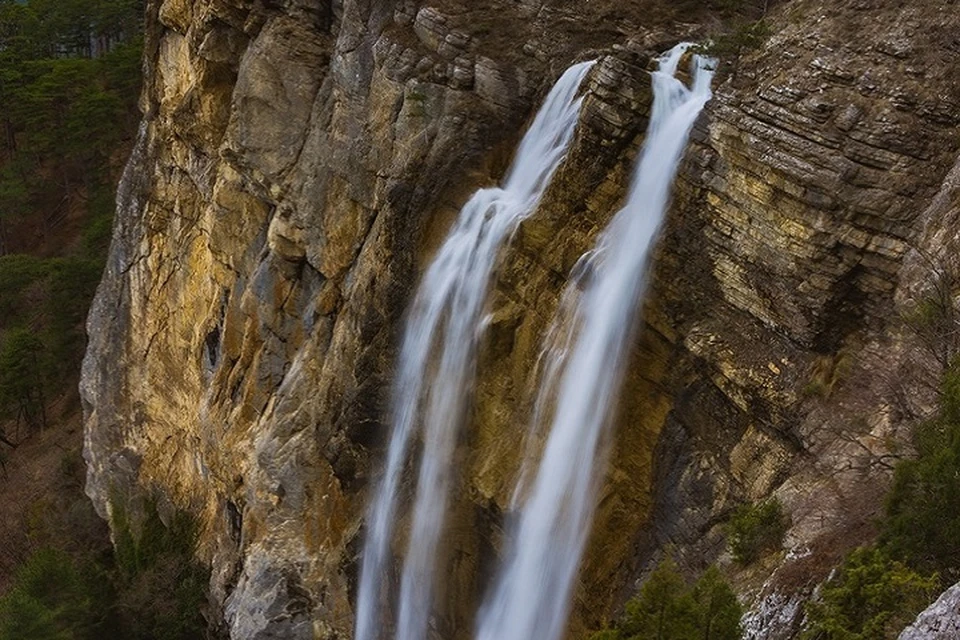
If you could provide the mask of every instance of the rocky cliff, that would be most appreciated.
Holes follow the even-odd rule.
[[[536,380],[535,355],[570,269],[621,203],[649,108],[648,59],[679,39],[700,37],[718,25],[709,9],[648,0],[609,2],[432,0],[151,0],[148,7],[143,126],[120,190],[110,260],[89,320],[90,344],[83,371],[89,494],[104,517],[158,495],[162,509],[187,508],[202,522],[201,555],[212,567],[213,616],[233,638],[348,638],[352,632],[357,561],[369,488],[382,467],[388,392],[402,319],[419,273],[469,193],[498,179],[533,109],[552,80],[574,61],[597,57],[574,145],[534,216],[525,221],[504,256],[491,301],[491,323],[480,354],[474,410],[459,459],[458,495],[444,556],[444,601],[432,623],[437,638],[468,637],[472,612],[495,561]],[[777,494],[792,518],[785,553],[732,575],[751,612],[748,627],[756,637],[790,638],[797,626],[796,606],[854,544],[869,539],[894,458],[905,454],[909,426],[933,407],[933,387],[949,347],[907,329],[902,319],[940,287],[955,255],[960,139],[960,13],[951,1],[796,0],[770,8],[771,38],[727,66],[688,150],[654,269],[654,280],[619,412],[614,450],[575,604],[573,632],[593,627],[615,612],[640,576],[668,548],[691,572],[725,556],[721,524],[737,504]]]

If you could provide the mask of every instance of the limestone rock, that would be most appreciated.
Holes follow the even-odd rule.
[[[438,604],[433,623],[439,638],[464,638],[500,547],[534,389],[540,343],[571,270],[623,201],[650,108],[650,58],[681,38],[696,38],[711,16],[696,9],[679,23],[673,4],[630,0],[582,3],[497,0],[479,9],[467,1],[167,0],[150,4],[143,125],[118,195],[118,211],[109,261],[88,322],[90,340],[81,382],[86,420],[87,490],[102,515],[151,491],[200,517],[200,557],[211,565],[214,615],[233,638],[350,638],[363,522],[370,489],[382,468],[390,387],[403,316],[419,276],[459,208],[476,188],[497,182],[539,98],[570,63],[595,57],[574,142],[538,208],[504,250],[490,301],[491,325],[478,354],[475,403],[462,445],[441,590],[454,596]],[[889,475],[887,461],[907,444],[911,421],[934,407],[930,385],[943,361],[899,320],[929,293],[927,255],[954,266],[960,95],[960,16],[932,0],[901,4],[797,0],[771,8],[772,39],[729,69],[692,134],[662,237],[615,425],[614,446],[570,621],[573,635],[609,620],[668,546],[691,574],[720,560],[753,610],[755,637],[792,638],[800,602],[849,546],[868,539]],[[778,496],[793,519],[783,552],[752,571],[737,571],[727,563],[722,524],[735,505]]]
[[[918,615],[917,619],[899,635],[899,640],[949,640],[960,636],[960,584],[953,586],[942,594],[932,605]]]

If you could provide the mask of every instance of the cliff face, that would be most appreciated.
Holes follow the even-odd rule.
[[[535,357],[570,268],[621,203],[649,105],[647,59],[673,42],[697,35],[710,17],[648,2],[494,2],[480,10],[467,1],[156,0],[149,5],[144,124],[121,188],[110,261],[89,320],[90,344],[83,372],[89,493],[103,516],[155,492],[164,508],[188,508],[202,522],[201,552],[213,568],[213,600],[233,638],[345,638],[351,635],[358,553],[369,489],[382,463],[389,389],[403,314],[421,270],[469,193],[498,179],[538,99],[569,62],[597,57],[575,143],[535,215],[525,222],[506,252],[492,298],[491,324],[480,354],[474,415],[462,445],[458,494],[445,553],[445,602],[433,623],[439,637],[468,636],[472,611],[494,563],[536,380]],[[740,590],[755,607],[750,627],[763,637],[790,637],[792,607],[850,545],[868,537],[888,475],[890,456],[900,455],[911,419],[929,410],[942,356],[902,326],[899,318],[936,286],[936,268],[948,268],[958,207],[956,175],[946,178],[960,151],[960,12],[943,2],[797,1],[774,8],[772,39],[729,71],[695,130],[655,265],[654,282],[619,413],[614,451],[576,601],[573,630],[595,625],[616,608],[635,580],[668,544],[691,570],[717,559],[725,547],[719,525],[734,505],[777,493],[792,518],[787,559],[735,575]]]

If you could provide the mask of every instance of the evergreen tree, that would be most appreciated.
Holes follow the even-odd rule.
[[[698,636],[699,640],[734,640],[742,637],[742,629],[741,625],[742,609],[734,593],[715,566],[710,566],[693,587],[692,596],[696,603],[699,614],[698,627],[700,631]]]
[[[885,551],[877,548],[860,548],[850,555],[835,577],[823,585],[819,600],[807,605],[808,625],[803,640],[892,640],[913,620],[917,613],[930,603],[938,591],[939,581],[935,574],[925,578],[902,563],[891,559]]]
[[[607,629],[593,634],[590,640],[738,640],[743,636],[740,621],[742,609],[735,595],[716,567],[710,567],[692,587],[685,582],[673,560],[667,557],[649,576],[637,596],[626,604],[623,617],[613,629]]]
[[[44,363],[46,359],[44,345],[30,329],[18,328],[7,333],[0,350],[0,405],[17,420],[24,419],[29,426],[42,426],[46,424],[44,383],[45,379]]]

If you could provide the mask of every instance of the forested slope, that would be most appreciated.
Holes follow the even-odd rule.
[[[163,527],[155,509],[145,521],[129,522],[112,550],[106,528],[83,493],[82,435],[76,382],[85,343],[83,324],[104,263],[110,236],[117,183],[131,148],[140,116],[137,105],[140,88],[144,2],[140,0],[0,0],[0,551],[0,638],[40,640],[58,638],[197,638],[205,624],[200,613],[207,575],[192,562],[192,521],[178,514]]]

